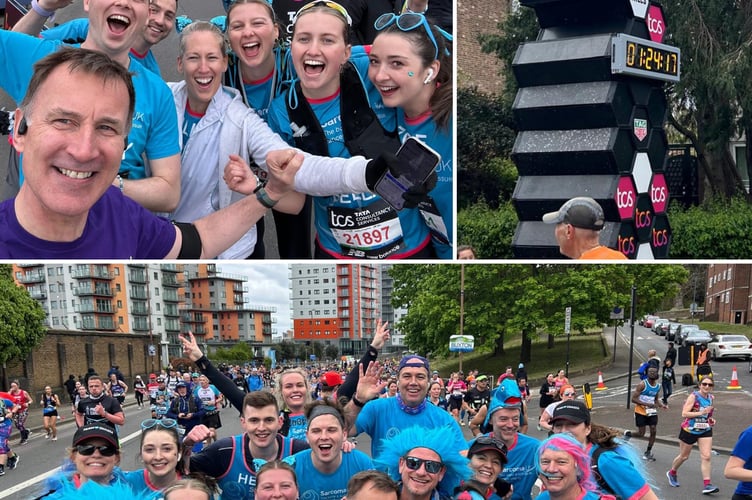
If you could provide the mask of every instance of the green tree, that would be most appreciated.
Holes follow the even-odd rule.
[[[338,358],[339,354],[339,350],[336,344],[329,344],[325,347],[324,351],[325,357],[328,359],[335,360]]]
[[[2,365],[3,387],[7,387],[6,364],[10,359],[25,359],[35,347],[39,345],[46,333],[47,329],[44,324],[46,314],[40,305],[24,288],[16,285],[12,276],[12,266],[3,263],[0,267],[0,318],[0,367]]]
[[[447,355],[449,336],[460,333],[460,279],[464,271],[464,316],[463,333],[474,335],[476,348],[503,354],[505,340],[520,335],[523,341],[522,362],[530,361],[532,339],[541,334],[549,334],[549,348],[553,346],[555,337],[564,333],[565,307],[572,307],[571,332],[580,333],[608,322],[613,306],[629,306],[632,283],[638,287],[636,316],[658,309],[665,297],[674,297],[690,273],[683,267],[675,265],[542,265],[532,264],[466,265],[396,265],[389,271],[394,280],[392,306],[405,306],[409,311],[395,327],[405,333],[408,347],[419,352]]]

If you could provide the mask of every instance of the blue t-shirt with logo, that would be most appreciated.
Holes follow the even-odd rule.
[[[342,462],[336,471],[330,475],[317,471],[313,464],[311,455],[312,451],[308,449],[297,453],[292,456],[296,459],[294,466],[299,485],[300,498],[305,499],[328,500],[341,500],[346,494],[348,481],[355,474],[361,471],[373,469],[373,464],[370,458],[363,452],[356,450],[346,453],[342,453]]]

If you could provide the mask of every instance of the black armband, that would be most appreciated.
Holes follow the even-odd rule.
[[[202,248],[202,244],[200,235],[194,224],[190,223],[173,222],[176,227],[181,231],[182,237],[182,243],[178,257],[178,259],[200,259]]]
[[[359,401],[355,395],[354,394],[351,400],[355,406],[359,408],[363,408],[365,404],[364,402]]]

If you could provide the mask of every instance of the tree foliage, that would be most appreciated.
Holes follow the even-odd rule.
[[[614,306],[629,307],[632,283],[637,286],[636,316],[659,309],[665,297],[674,297],[679,291],[679,286],[690,275],[684,267],[675,265],[539,265],[532,264],[466,265],[396,265],[388,272],[395,279],[391,305],[408,307],[408,312],[395,327],[405,334],[408,348],[422,353],[447,354],[449,337],[460,333],[460,280],[464,269],[464,316],[463,333],[474,335],[476,348],[498,351],[505,339],[519,336],[524,332],[530,339],[542,333],[563,334],[565,307],[572,307],[571,332],[582,332],[607,322]]]
[[[17,286],[12,277],[12,267],[3,263],[0,267],[0,366],[11,359],[24,359],[42,340],[46,333],[47,329],[44,324],[45,318],[45,312],[37,301],[31,297],[24,287]]]

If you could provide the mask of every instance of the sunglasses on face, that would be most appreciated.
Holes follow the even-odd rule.
[[[140,426],[142,430],[150,429],[155,426],[159,426],[168,429],[177,427],[177,421],[173,419],[167,418],[161,419],[147,419],[141,422]]]
[[[435,59],[438,59],[439,54],[439,50],[437,42],[432,32],[431,27],[423,14],[417,13],[404,13],[399,15],[392,13],[384,13],[374,22],[374,27],[378,32],[395,23],[400,30],[406,32],[414,30],[422,26],[430,39],[435,49]],[[453,41],[452,35],[436,26],[437,31],[448,41]]]
[[[428,460],[410,456],[404,457],[406,466],[411,470],[419,470],[422,464],[424,464],[426,472],[431,474],[435,474],[441,471],[443,467],[443,463],[438,461]]]
[[[714,383],[710,383],[704,382],[699,385],[704,386],[713,387],[714,385]]]
[[[93,455],[94,451],[98,450],[101,455],[106,457],[110,457],[114,455],[118,452],[118,449],[110,445],[102,445],[98,446],[92,445],[77,445],[76,448],[77,453],[84,456],[89,456]]]
[[[562,394],[565,396],[574,396],[575,394],[575,392],[566,392]]]

